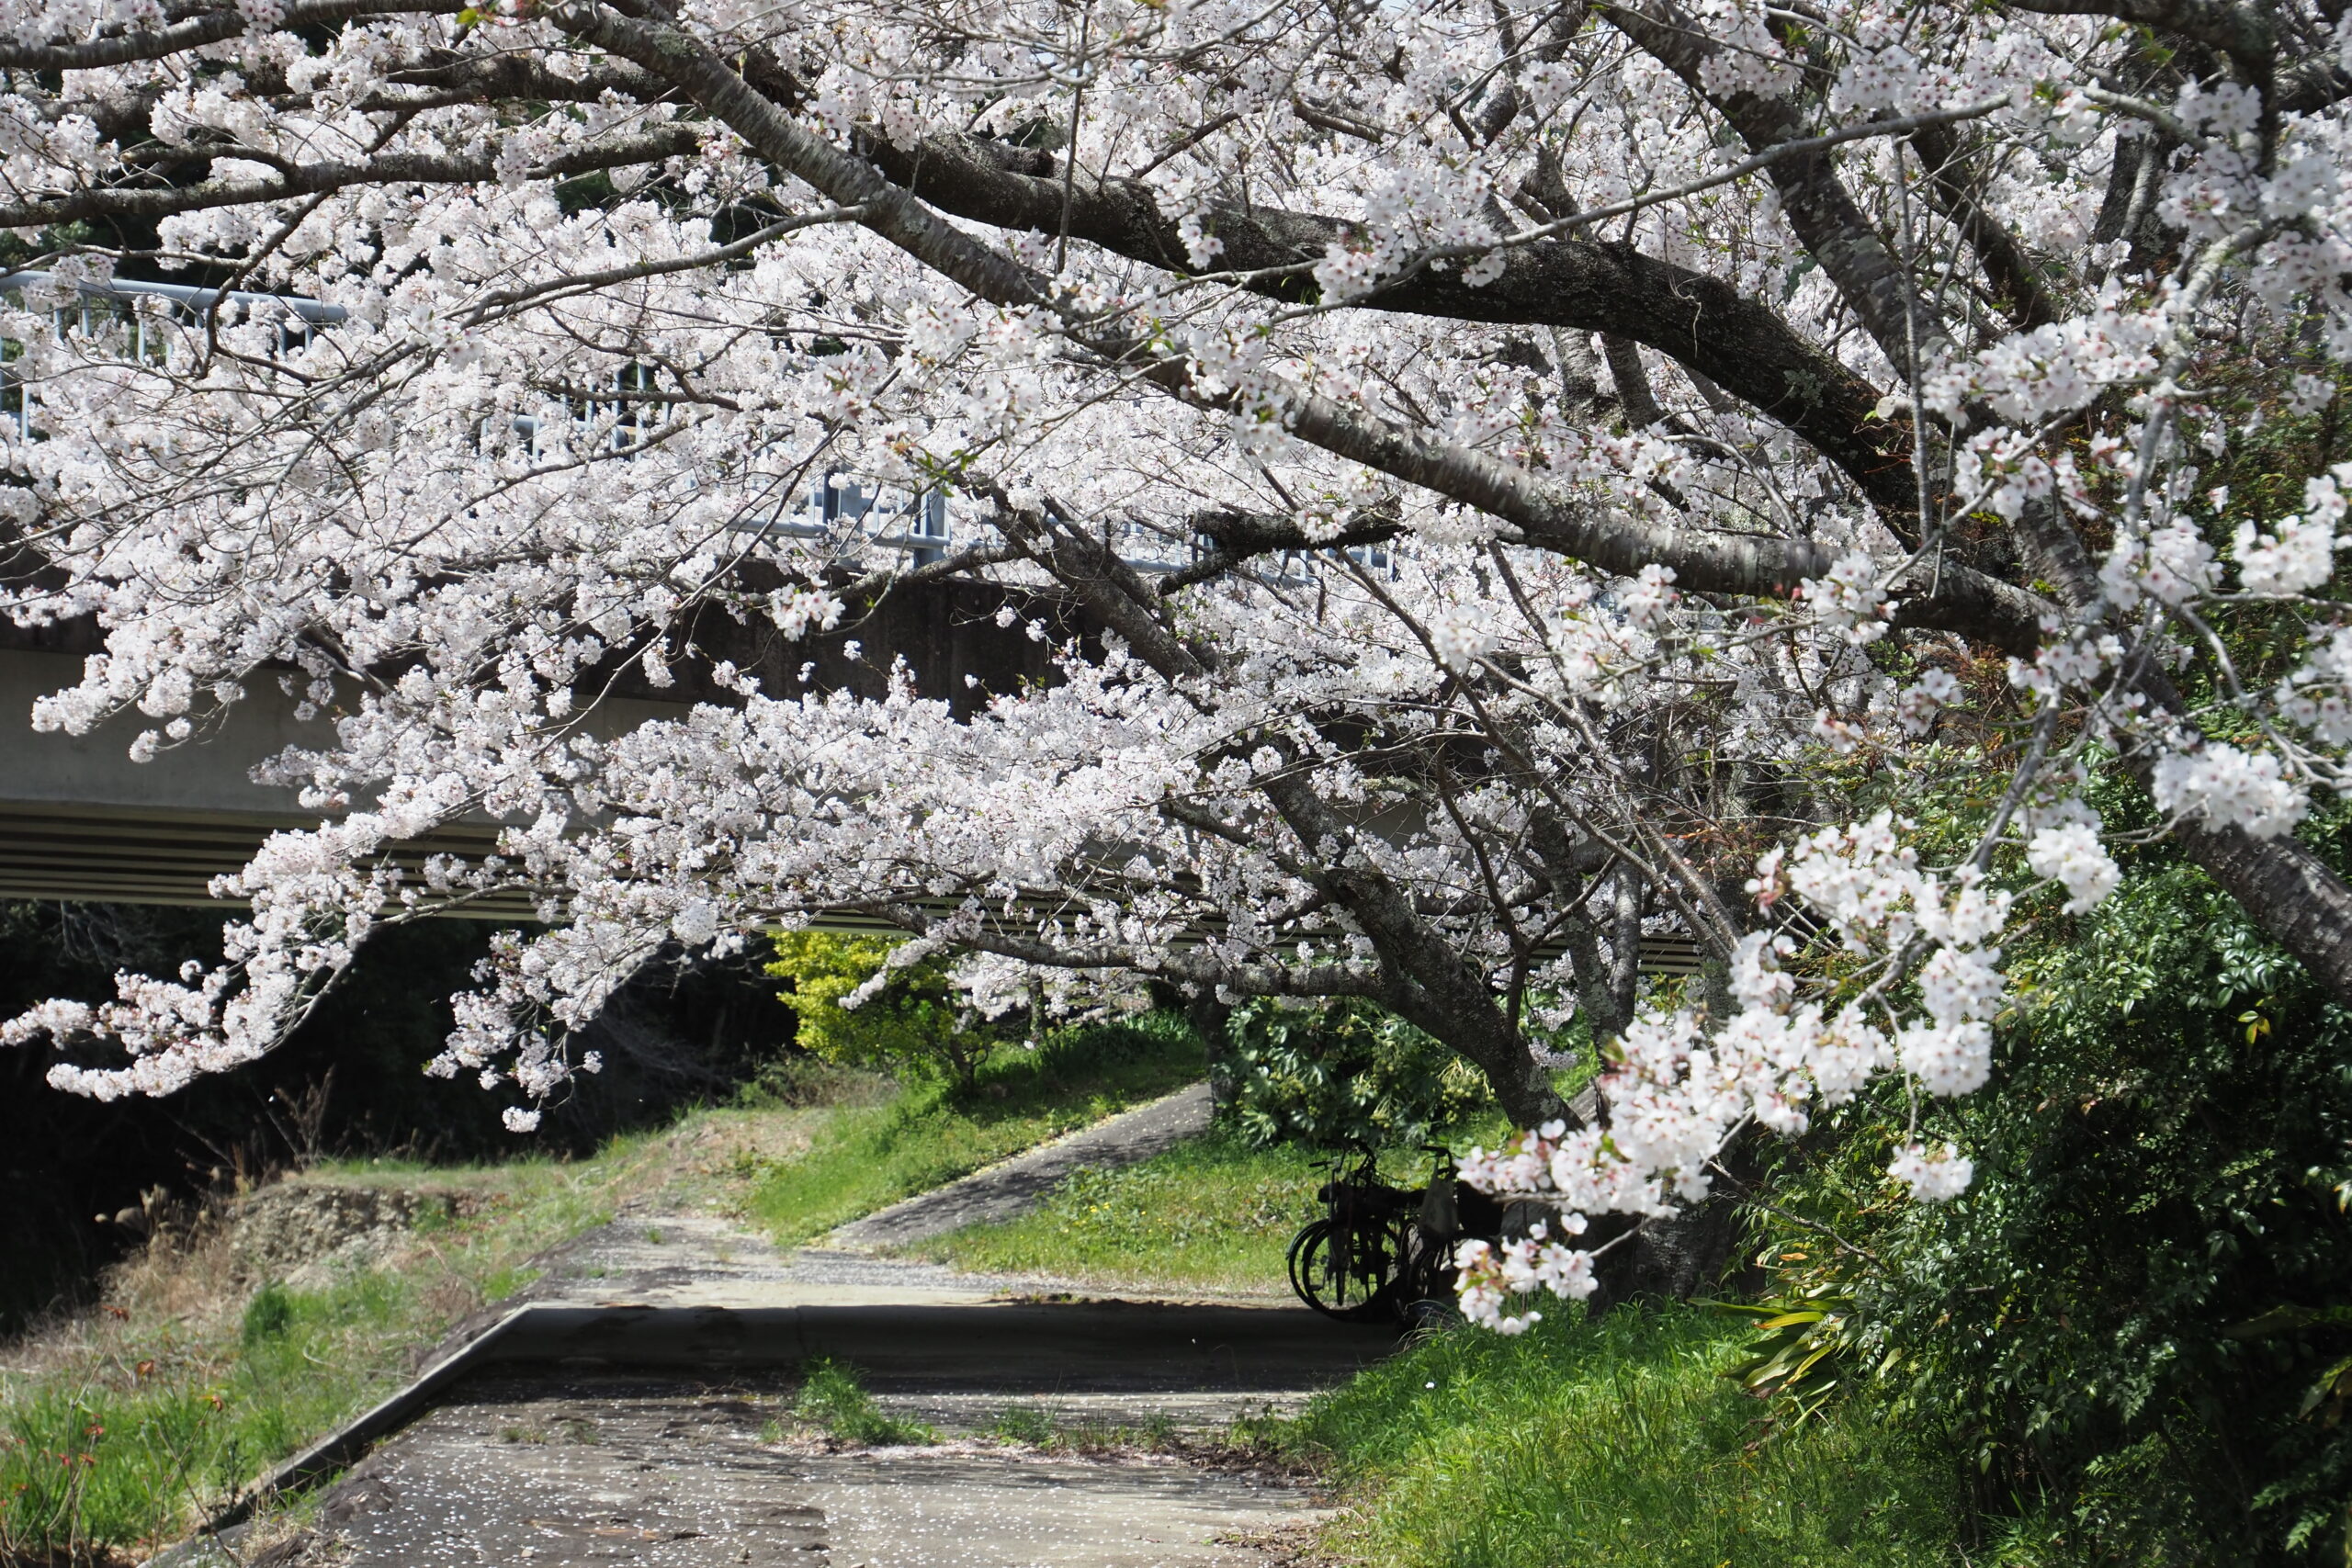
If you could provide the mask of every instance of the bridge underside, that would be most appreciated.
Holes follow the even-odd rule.
[[[241,871],[267,835],[276,830],[317,827],[317,818],[153,810],[100,806],[44,807],[0,801],[0,898],[235,908],[210,896],[211,881]],[[471,860],[492,852],[495,832],[485,829],[449,830],[395,851],[393,861],[415,874],[428,854],[456,854]],[[535,918],[529,899],[512,895],[487,899],[465,912],[478,918],[513,921]]]
[[[98,807],[42,808],[0,802],[0,899],[44,899],[236,908],[236,903],[214,899],[207,889],[213,879],[241,870],[269,830],[316,825],[292,817],[267,822],[222,815],[211,818]],[[392,858],[413,873],[431,852],[474,858],[491,852],[494,833],[486,829],[446,832],[400,849]],[[1650,936],[1643,940],[1642,971],[1669,976],[1698,974],[1700,956],[1695,943],[1680,938]],[[537,913],[527,897],[506,894],[459,910],[468,918],[514,922],[534,920]],[[835,911],[811,922],[812,929],[850,933],[892,931],[896,929],[875,916]]]
[[[253,766],[291,746],[322,746],[332,738],[323,720],[297,721],[292,702],[261,685],[213,733],[141,765],[128,760],[130,740],[153,720],[129,714],[84,737],[34,733],[25,720],[36,699],[75,682],[81,657],[99,649],[96,628],[85,624],[28,633],[0,621],[0,730],[10,741],[0,760],[0,898],[235,908],[210,897],[210,883],[241,870],[270,832],[317,827],[318,814],[301,810],[293,792],[254,784]],[[1004,593],[982,584],[944,584],[877,606],[854,625],[805,643],[725,647],[741,668],[761,671],[771,692],[796,689],[803,662],[816,665],[815,688],[881,692],[888,666],[847,658],[842,644],[853,635],[906,654],[924,692],[963,705],[1028,681],[1051,679],[1046,649],[1020,632],[993,625]],[[413,873],[433,853],[475,860],[492,852],[496,829],[487,822],[447,829],[394,851],[393,861]],[[723,695],[679,688],[656,700],[641,690],[610,702],[611,721],[621,726],[677,713],[682,703]],[[1696,974],[1699,953],[1687,939],[1644,938],[1643,969],[1664,976]],[[512,893],[467,907],[466,916],[504,921],[532,921],[538,913],[528,897]],[[818,929],[854,931],[889,930],[873,916],[840,914],[817,921]],[[706,648],[740,627],[699,630]]]

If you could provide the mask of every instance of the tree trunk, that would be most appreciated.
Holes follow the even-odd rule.
[[[1238,1062],[1228,1030],[1232,1008],[1219,999],[1212,988],[1203,987],[1190,998],[1185,1009],[1187,1021],[1204,1044],[1215,1114],[1221,1119],[1236,1103],[1239,1083]]]
[[[1600,1285],[1588,1303],[1588,1312],[1600,1313],[1630,1303],[1688,1300],[1719,1291],[1747,1235],[1738,1195],[1751,1188],[1758,1165],[1754,1147],[1758,1135],[1752,1128],[1724,1151],[1720,1162],[1734,1174],[1730,1181],[1721,1179],[1709,1198],[1668,1218],[1649,1221],[1639,1233],[1600,1259],[1595,1270]],[[1598,1224],[1585,1240],[1592,1246],[1604,1239]]]

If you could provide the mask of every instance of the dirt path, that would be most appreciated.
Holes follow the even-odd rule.
[[[378,1568],[475,1563],[875,1568],[1257,1568],[1277,1560],[1250,1540],[1291,1533],[1321,1516],[1315,1497],[1275,1478],[1199,1462],[1198,1434],[1224,1431],[1236,1417],[1295,1406],[1395,1348],[1393,1334],[1333,1325],[1293,1305],[1088,1299],[1061,1282],[970,1275],[833,1247],[782,1251],[699,1203],[691,1213],[632,1213],[560,1249],[517,1314],[468,1349],[453,1344],[467,1375],[318,1499],[313,1528],[264,1553],[259,1536],[171,1555],[174,1568],[224,1568],[231,1561]],[[1145,1158],[1187,1135],[1202,1109],[1178,1095],[878,1214],[830,1238],[879,1246],[1017,1212],[1080,1166]],[[932,1443],[862,1450],[817,1437],[790,1419],[797,1370],[817,1356],[854,1364],[884,1412],[935,1428]]]

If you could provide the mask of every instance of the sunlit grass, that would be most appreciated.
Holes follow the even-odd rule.
[[[1099,1025],[1069,1032],[1035,1051],[1008,1046],[980,1068],[976,1088],[961,1091],[942,1081],[914,1083],[883,1104],[841,1108],[818,1127],[807,1153],[777,1163],[755,1180],[750,1212],[780,1243],[800,1243],[903,1198],[945,1183],[1043,1141],[1169,1093],[1200,1078],[1205,1068],[1201,1046],[1178,1018],[1154,1014],[1132,1023]]]
[[[977,1270],[1040,1274],[1095,1282],[1147,1282],[1238,1292],[1285,1292],[1284,1252],[1293,1235],[1318,1211],[1313,1196],[1321,1176],[1313,1156],[1294,1148],[1252,1148],[1227,1134],[1216,1133],[1126,1168],[1081,1171],[1056,1190],[1036,1212],[1003,1223],[973,1226],[918,1246],[915,1254]]]
[[[1268,1428],[1276,1443],[1323,1456],[1349,1488],[1354,1507],[1334,1529],[1334,1544],[1375,1564],[1438,1568],[1545,1564],[1550,1568],[1889,1568],[1959,1564],[1960,1477],[1951,1460],[1917,1436],[1875,1423],[1865,1405],[1845,1405],[1793,1429],[1771,1429],[1765,1406],[1718,1374],[1746,1330],[1694,1309],[1617,1312],[1588,1324],[1571,1308],[1518,1340],[1468,1328],[1444,1333],[1317,1400],[1298,1421]]]

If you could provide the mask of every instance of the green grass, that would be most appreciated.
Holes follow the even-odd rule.
[[[188,1525],[192,1510],[216,1507],[277,1461],[403,1379],[408,1346],[431,1340],[441,1317],[418,1280],[389,1272],[368,1272],[315,1293],[266,1285],[225,1330],[172,1321],[147,1326],[102,1359],[11,1390],[0,1411],[0,1561],[56,1555],[73,1559],[162,1539]]]
[[[1035,1051],[1009,1046],[981,1067],[975,1089],[962,1091],[937,1080],[910,1085],[883,1104],[844,1107],[830,1114],[804,1155],[772,1165],[756,1179],[748,1203],[751,1214],[782,1244],[799,1243],[903,1198],[943,1184],[1046,1139],[1169,1093],[1202,1077],[1206,1066],[1200,1044],[1175,1016],[1154,1014],[1131,1023],[1098,1025],[1066,1032]]]
[[[1139,1450],[1156,1452],[1210,1451],[1227,1446],[1215,1438],[1205,1445],[1179,1428],[1171,1416],[1155,1412],[1135,1426],[1092,1416],[1071,1422],[1058,1421],[1050,1404],[1044,1406],[1008,1405],[990,1425],[987,1435],[1003,1443],[1074,1455],[1130,1454]]]
[[[1253,1148],[1231,1134],[1218,1131],[1127,1168],[1081,1171],[1054,1191],[1038,1210],[1011,1221],[965,1228],[919,1247],[924,1257],[976,1270],[1044,1274],[1091,1281],[1138,1280],[1232,1291],[1284,1291],[1284,1252],[1295,1232],[1318,1211],[1313,1195],[1322,1175],[1312,1156],[1295,1148]]]
[[[922,1424],[892,1417],[878,1408],[860,1381],[854,1368],[825,1358],[809,1363],[793,1412],[797,1420],[822,1427],[842,1442],[865,1447],[876,1447],[929,1443],[936,1438],[933,1429]]]
[[[1520,1564],[1564,1568],[1875,1568],[1959,1564],[1960,1476],[1950,1460],[1849,1404],[1794,1429],[1768,1431],[1763,1405],[1718,1375],[1746,1329],[1692,1308],[1647,1314],[1623,1310],[1589,1324],[1568,1309],[1518,1340],[1464,1328],[1440,1335],[1317,1400],[1296,1422],[1271,1423],[1262,1433],[1280,1446],[1324,1457],[1356,1505],[1334,1529],[1333,1545],[1386,1568],[1498,1568]]]

